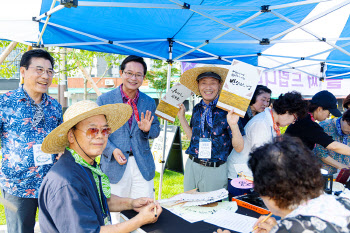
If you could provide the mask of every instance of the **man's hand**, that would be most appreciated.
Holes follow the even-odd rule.
[[[216,233],[230,233],[230,231],[226,230],[222,231],[221,229],[218,229]]]
[[[185,104],[179,104],[178,107],[179,105],[179,110],[177,114],[178,118],[180,119],[181,118],[185,118],[185,113],[186,109],[184,105]]]
[[[227,115],[227,121],[230,126],[235,125],[238,123],[239,117],[237,114],[234,114],[234,109],[232,109]]]
[[[113,155],[116,161],[121,165],[122,165],[126,164],[127,160],[126,158],[120,149],[116,148],[113,152]]]
[[[152,116],[151,111],[147,110],[146,113],[145,117],[143,112],[142,114],[141,112],[141,119],[138,123],[138,127],[141,128],[139,129],[146,133],[149,132],[150,129],[154,118],[154,116]]]
[[[161,214],[162,210],[161,206],[152,202],[146,206],[145,206],[142,208],[137,216],[138,217],[141,219],[142,225],[153,223],[157,221],[160,214]],[[154,211],[154,210],[156,207],[156,215]]]
[[[259,227],[253,232],[256,233],[269,233],[274,226],[277,225],[277,222],[275,218],[271,217],[266,220],[265,219],[266,219],[267,216],[265,215],[263,215],[259,217],[258,221],[254,224],[253,229],[257,226]],[[265,220],[266,221],[262,222],[264,220]]]
[[[133,199],[131,205],[132,205],[132,209],[137,212],[140,212],[141,209],[149,204],[153,203],[155,201],[151,198],[142,197],[144,198]]]

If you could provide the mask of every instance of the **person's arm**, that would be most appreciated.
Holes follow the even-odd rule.
[[[155,204],[151,198],[142,198],[136,199],[126,198],[122,198],[112,194],[110,198],[107,199],[108,206],[111,212],[119,212],[124,210],[128,210],[132,209],[140,213],[135,216],[135,217],[125,222],[114,225],[104,226],[101,227],[101,233],[125,232],[129,232],[133,231],[137,229],[143,225],[156,222],[158,218],[162,211],[162,209],[159,204]],[[156,207],[156,216],[154,210]]]
[[[275,225],[277,225],[277,222],[275,218],[273,217],[267,218],[266,220],[266,216],[263,216],[263,215],[259,217],[258,221],[254,224],[253,229],[257,226],[257,229],[253,232],[256,233],[266,233],[270,232]]]
[[[336,168],[340,170],[343,168],[347,168],[350,167],[337,161],[332,158],[332,157],[329,156],[325,158],[321,158],[321,159],[324,163]]]
[[[232,140],[231,140],[233,148],[234,148],[236,152],[240,152],[242,151],[244,147],[244,143],[242,135],[238,125],[239,117],[238,115],[234,114],[234,110],[232,109],[227,115],[227,121],[231,129],[232,133]]]
[[[337,153],[345,155],[350,156],[350,147],[344,144],[337,142],[338,141],[333,141],[333,142],[329,144],[326,148],[333,151],[337,152]]]
[[[346,168],[349,167],[333,159],[329,154],[334,152],[329,152],[331,151],[318,144],[317,143],[313,151],[316,156],[320,159],[321,159],[323,163],[327,164],[338,169]]]
[[[118,224],[105,226],[101,226],[100,231],[102,233],[124,233],[131,232],[135,230],[144,225],[156,222],[158,218],[162,211],[160,206],[153,203],[152,203],[142,208],[142,209],[139,214],[136,215],[136,216],[129,220]],[[155,216],[154,212],[154,208],[157,208],[157,213]]]
[[[189,140],[191,140],[192,134],[192,129],[188,123],[186,119],[185,114],[186,109],[184,105],[182,104],[180,104],[179,107],[180,107],[179,111],[177,115],[181,125],[183,128],[186,135]]]

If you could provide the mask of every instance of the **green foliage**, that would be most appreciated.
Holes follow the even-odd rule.
[[[183,178],[184,178],[183,174],[167,170],[165,170],[163,175],[162,194],[162,199],[169,198],[175,195],[183,192]],[[156,199],[158,199],[159,187],[160,175],[157,171],[154,180],[154,185],[156,192]]]
[[[169,121],[169,125],[173,125],[180,126],[181,132],[182,133],[184,133],[183,127],[182,127],[178,118],[176,118],[174,123],[170,123]],[[188,114],[185,114],[185,117],[187,121],[187,122],[191,123],[190,122],[192,115]]]
[[[177,117],[174,123],[169,123],[169,125],[173,125],[180,126],[181,135],[182,135],[181,139],[182,143],[182,150],[186,150],[189,146],[190,142],[190,139],[188,139],[183,129],[183,127],[182,127],[178,118]],[[185,114],[185,115],[187,122],[190,122],[191,118],[191,115],[189,114]]]
[[[162,96],[162,94],[166,91],[167,85],[167,78],[168,66],[167,62],[160,60],[152,60],[153,62],[152,70],[151,70],[146,74],[146,78],[150,83],[153,88],[157,90],[159,97],[160,100]],[[171,76],[178,75],[181,71],[172,65],[171,68]],[[171,85],[172,87],[173,82],[172,80]]]
[[[17,67],[14,65],[16,60],[17,60],[22,56],[19,56],[25,52],[27,48],[26,45],[20,43],[19,42],[15,48],[20,50],[20,54],[17,56],[12,60],[9,60],[7,57],[4,61],[0,66],[0,77],[5,78],[10,78],[14,75],[17,70]],[[0,39],[0,48],[5,48],[12,42],[10,41],[1,41]]]
[[[47,49],[51,54],[54,58],[56,66],[55,68],[56,72],[60,73],[62,72],[68,76],[75,76],[79,71],[76,62],[78,60],[83,67],[89,67],[88,71],[90,74],[93,66],[94,66],[94,62],[97,57],[103,58],[106,62],[107,66],[105,71],[103,77],[109,69],[114,65],[119,65],[119,61],[125,58],[125,55],[111,54],[107,53],[97,52],[75,49],[65,49],[66,57],[65,67],[58,70],[57,69],[59,66],[61,59],[62,59],[61,54],[64,50],[56,47],[51,48]],[[0,66],[0,77],[8,78],[12,77],[18,68],[14,66],[14,60],[10,60],[7,58]],[[20,54],[14,59],[19,59],[23,53],[27,51],[27,45],[18,43],[15,49],[20,49]],[[0,48],[6,48],[12,41],[0,41]],[[54,82],[58,82],[59,78],[57,75]]]
[[[94,66],[94,62],[97,57],[102,58],[106,61],[107,66],[104,73],[102,77],[105,75],[106,71],[110,69],[114,65],[119,65],[119,61],[126,57],[123,55],[113,54],[98,52],[90,51],[75,49],[66,49],[66,63],[65,68],[58,71],[59,73],[63,71],[65,75],[70,76],[75,76],[79,71],[77,66],[76,61],[79,61],[82,67],[89,67],[88,73],[91,74],[92,68]],[[64,51],[61,49],[57,52],[52,54],[57,64],[61,61],[61,53]]]

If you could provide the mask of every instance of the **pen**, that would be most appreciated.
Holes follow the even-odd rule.
[[[260,222],[261,223],[265,222],[270,216],[271,218],[272,213],[270,213],[265,219]],[[253,231],[255,231],[258,227],[258,225],[254,227]]]
[[[154,214],[156,218],[157,216],[157,210],[155,206],[154,210]],[[155,193],[155,189],[153,187],[154,200],[154,204],[156,199]]]

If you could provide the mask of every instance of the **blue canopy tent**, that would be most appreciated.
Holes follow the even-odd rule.
[[[88,0],[84,1],[72,0],[13,0],[2,3],[0,10],[0,38],[19,42],[40,47],[50,47],[55,46],[130,55],[130,54],[168,61],[169,71],[173,61],[177,61],[228,65],[235,59],[272,70],[297,70],[322,78],[350,78],[350,72],[350,24],[348,20],[350,9],[350,0],[307,0],[303,1],[289,0],[189,0],[185,2],[177,0]],[[170,72],[168,72],[168,89],[170,86]]]
[[[87,1],[67,0],[58,1],[46,0],[35,0],[31,1],[15,0],[0,9],[0,38],[46,47],[56,46],[77,48],[87,50],[123,54],[132,54],[152,58],[173,61],[184,61],[200,63],[223,64],[229,64],[234,59],[272,69],[282,69],[284,62],[277,65],[269,65],[259,62],[260,57],[289,58],[288,62],[295,68],[306,66],[299,62],[295,65],[296,61],[312,61],[325,71],[312,74],[326,78],[350,72],[350,65],[348,48],[349,42],[350,25],[347,21],[350,12],[349,1],[343,0],[326,1],[322,0],[293,1],[289,0],[271,1],[191,0],[184,2],[176,0],[91,0]],[[308,30],[311,37],[306,39],[302,37],[283,41],[283,37],[294,31],[303,30],[309,25],[330,15],[339,15],[339,11],[343,16],[344,25],[338,20],[321,26],[324,33],[314,34],[312,29]],[[319,45],[327,45],[324,50],[308,54],[302,53],[293,55],[287,54],[267,53],[268,48],[281,43],[286,44],[293,50],[294,45],[303,43]],[[323,34],[333,27],[341,27],[341,33],[329,38]],[[327,6],[308,20],[304,20],[316,7],[319,3]],[[331,50],[328,56],[318,59],[315,54],[326,53]],[[350,77],[348,73],[341,78]],[[26,11],[25,15],[21,14],[21,10]]]

